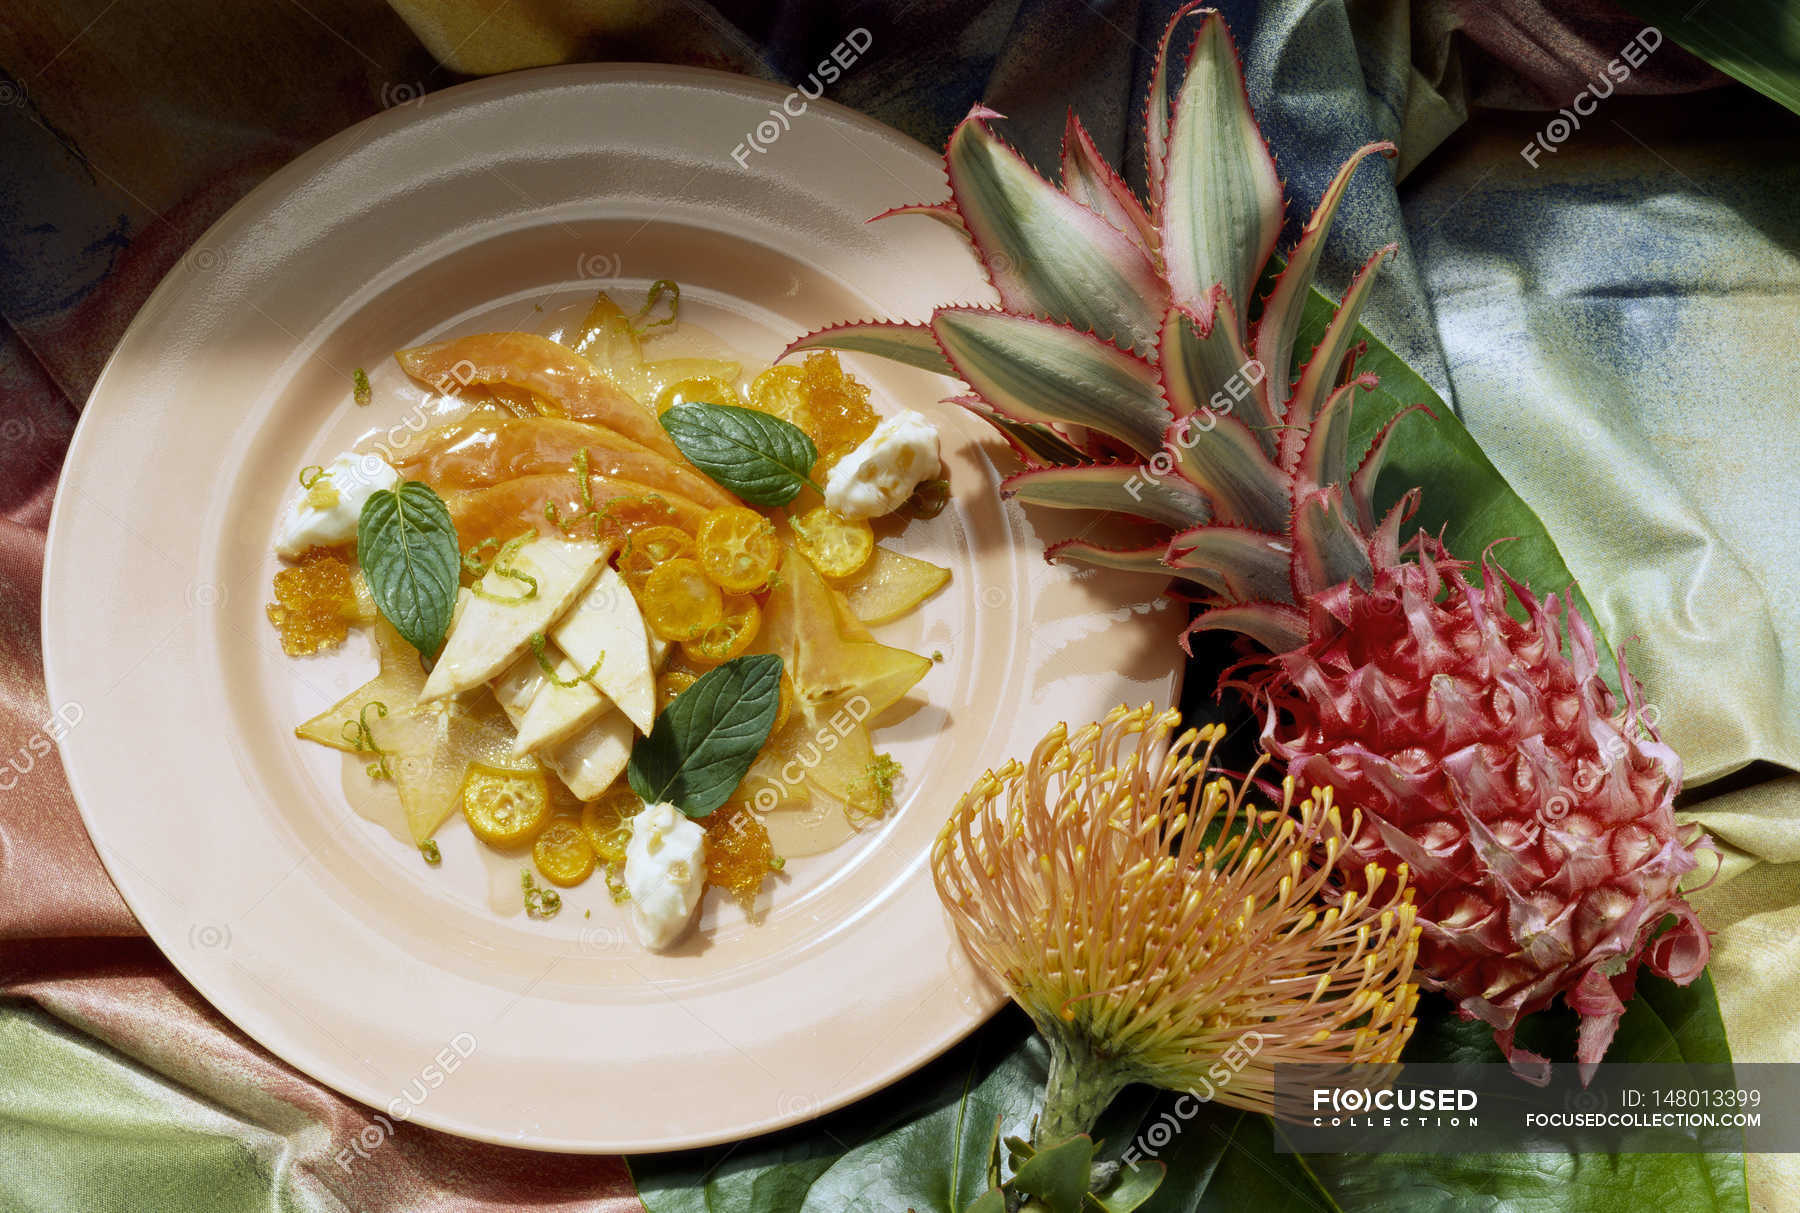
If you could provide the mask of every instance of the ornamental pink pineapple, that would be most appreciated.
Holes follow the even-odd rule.
[[[1684,984],[1705,967],[1710,943],[1676,888],[1701,839],[1672,818],[1681,765],[1643,720],[1628,676],[1623,711],[1597,674],[1594,639],[1576,610],[1536,598],[1490,565],[1479,588],[1464,583],[1465,566],[1423,535],[1400,549],[1417,491],[1378,517],[1373,492],[1397,415],[1358,458],[1349,444],[1355,398],[1375,377],[1357,372],[1359,314],[1388,245],[1360,267],[1310,353],[1289,376],[1322,248],[1353,171],[1390,144],[1365,145],[1340,169],[1259,304],[1252,294],[1273,268],[1283,217],[1282,187],[1249,105],[1234,48],[1219,13],[1185,6],[1163,34],[1144,113],[1149,205],[1132,194],[1070,114],[1058,188],[1045,181],[988,127],[998,115],[980,106],[951,134],[945,157],[951,200],[897,208],[944,223],[969,241],[1002,306],[942,306],[927,323],[851,322],[805,336],[789,349],[833,348],[883,356],[961,379],[972,390],[955,400],[993,423],[1027,465],[1004,490],[1037,506],[1111,512],[1140,520],[1152,541],[1121,550],[1083,539],[1054,545],[1050,557],[1175,575],[1202,606],[1191,628],[1239,631],[1274,654],[1241,676],[1271,714],[1267,742],[1301,782],[1332,787],[1364,816],[1343,879],[1353,884],[1362,865],[1411,866],[1424,932],[1419,969],[1468,1016],[1488,1022],[1510,1057],[1518,1021],[1561,995],[1581,1015],[1580,1061],[1603,1055],[1641,963]],[[1172,105],[1167,52],[1178,26],[1193,12],[1204,12]],[[1527,618],[1508,616],[1508,589]]]
[[[1263,743],[1301,783],[1328,784],[1363,811],[1362,828],[1348,845],[1344,873],[1353,882],[1365,863],[1408,867],[1422,927],[1419,965],[1465,1014],[1493,1026],[1499,1046],[1518,1066],[1543,1060],[1512,1043],[1520,1018],[1547,1007],[1559,993],[1581,1018],[1576,1058],[1586,1066],[1602,1059],[1642,964],[1684,985],[1707,964],[1710,942],[1677,886],[1694,866],[1700,828],[1678,826],[1671,811],[1682,765],[1641,715],[1636,685],[1619,661],[1625,709],[1599,676],[1594,640],[1582,616],[1552,595],[1543,601],[1488,562],[1479,587],[1463,579],[1466,566],[1421,534],[1404,553],[1377,550],[1372,587],[1350,581],[1311,598],[1309,640],[1297,649],[1248,663],[1247,686],[1270,707]],[[1508,614],[1509,589],[1526,619]]]

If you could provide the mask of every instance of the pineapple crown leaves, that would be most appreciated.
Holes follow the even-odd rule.
[[[1069,108],[1059,159],[1064,192],[1105,218],[1140,246],[1151,257],[1158,246],[1158,234],[1142,203],[1099,151],[1074,110]]]
[[[903,215],[921,215],[938,221],[965,238],[969,237],[968,231],[953,203],[927,203],[921,202],[896,206],[871,217],[866,223]]]
[[[1177,12],[1163,34],[1145,110],[1149,189],[1147,205],[1124,184],[1071,111],[1059,155],[1060,188],[1040,175],[990,127],[1000,115],[980,104],[953,130],[944,157],[950,200],[899,207],[887,214],[924,214],[965,237],[1000,299],[1000,307],[939,307],[928,323],[865,322],[836,326],[801,337],[788,352],[824,347],[881,355],[963,380],[973,393],[952,398],[996,426],[1033,472],[1007,485],[1022,500],[1064,508],[1108,510],[1166,526],[1179,541],[1165,549],[1161,568],[1207,588],[1209,608],[1263,608],[1251,635],[1291,637],[1298,589],[1334,575],[1367,578],[1376,523],[1370,497],[1391,423],[1353,468],[1347,425],[1355,390],[1374,381],[1355,373],[1357,321],[1378,267],[1397,250],[1380,249],[1361,267],[1297,377],[1290,376],[1301,319],[1335,215],[1358,165],[1394,147],[1374,142],[1357,149],[1339,169],[1262,301],[1252,297],[1275,255],[1283,217],[1282,184],[1249,102],[1238,55],[1219,13],[1191,3]],[[1047,555],[1119,567],[1141,567],[1143,548],[1107,549],[1086,543],[1055,545]],[[1172,39],[1194,15],[1200,16],[1178,85],[1168,69]],[[1260,535],[1248,546],[1227,535],[1201,544],[1194,533],[1211,525]],[[1277,553],[1288,560],[1279,579],[1268,567]],[[1253,563],[1202,567],[1212,557]],[[1140,459],[1136,478],[1117,469]],[[1243,610],[1214,621],[1234,627]]]

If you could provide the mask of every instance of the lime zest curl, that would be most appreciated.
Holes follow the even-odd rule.
[[[559,676],[547,652],[547,640],[543,632],[534,632],[529,639],[532,652],[545,677],[554,684],[565,689],[572,688],[583,682],[592,683],[606,657],[603,649],[590,667],[574,678],[566,679]]]
[[[536,579],[506,563],[526,543],[536,536],[534,532],[528,532],[504,543],[484,571],[493,575],[521,582],[525,587],[524,592],[518,595],[494,593],[482,586],[479,581],[469,587],[475,595],[489,601],[510,605],[515,605],[535,598],[538,592],[538,584]]]
[[[339,733],[351,745],[356,753],[376,755],[375,760],[367,763],[366,772],[371,779],[392,779],[393,775],[388,759],[388,752],[380,748],[375,741],[368,718],[369,710],[375,709],[379,718],[385,718],[388,714],[388,707],[380,701],[371,700],[363,706],[356,720],[344,720]]]
[[[674,325],[678,319],[681,289],[678,283],[669,279],[658,279],[652,283],[644,305],[627,322],[636,336],[642,337],[648,330],[657,327]],[[666,317],[654,320],[648,319],[666,296],[668,297],[668,313]]]

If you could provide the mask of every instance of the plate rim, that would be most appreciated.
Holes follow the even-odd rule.
[[[135,311],[91,387],[66,448],[46,530],[39,598],[40,636],[46,694],[52,704],[63,701],[69,675],[50,640],[55,573],[70,556],[60,538],[68,526],[75,475],[99,426],[92,404],[121,372],[117,357],[164,306],[165,297],[182,288],[179,272],[191,251],[216,241],[219,233],[288,194],[343,149],[421,121],[416,112],[399,105],[379,111],[327,137],[280,166],[230,206],[190,242]],[[618,1155],[662,1153],[736,1142],[805,1123],[863,1099],[906,1078],[955,1047],[992,1018],[1010,999],[990,975],[983,984],[983,1007],[954,1032],[891,1060],[877,1071],[797,1110],[773,1115],[742,1131],[703,1133],[660,1144],[609,1148],[563,1140],[522,1142],[519,1137],[460,1122],[419,1106],[407,1119],[438,1132],[489,1144],[548,1153]],[[553,65],[466,81],[425,95],[430,100],[453,99],[457,105],[477,104],[488,95],[505,96],[579,84],[636,84],[685,86],[778,103],[795,91],[782,83],[716,69],[659,63],[609,62]],[[79,768],[63,759],[64,774],[84,828],[108,878],[149,942],[215,1013],[269,1055],[304,1078],[377,1113],[384,1094],[351,1077],[346,1065],[330,1080],[292,1058],[309,1050],[274,1046],[264,1037],[272,1035],[230,987],[223,988],[194,972],[178,952],[161,947],[145,924],[143,890],[132,893],[132,880],[121,881],[98,838]],[[867,135],[899,149],[933,170],[941,170],[942,156],[907,134],[834,100],[819,97],[806,104]],[[1168,692],[1171,703],[1178,703],[1185,674],[1181,662],[1173,662]]]

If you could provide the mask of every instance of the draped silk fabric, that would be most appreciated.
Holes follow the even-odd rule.
[[[174,973],[119,900],[84,833],[53,749],[80,709],[46,701],[38,639],[42,542],[60,462],[82,402],[122,329],[164,272],[231,202],[298,151],[370,113],[470,75],[586,58],[679,61],[793,81],[856,24],[871,30],[871,54],[828,94],[935,144],[979,96],[1011,117],[1004,130],[1041,166],[1053,165],[1065,105],[1078,108],[1101,146],[1142,180],[1138,104],[1169,4],[914,1],[848,9],[811,0],[774,4],[593,0],[560,5],[484,0],[313,0],[221,10],[186,0],[121,5],[18,0],[0,28],[0,409],[0,1209],[578,1209],[614,1213],[640,1208],[620,1160],[539,1155],[470,1143],[385,1119],[286,1068],[221,1019]],[[1359,173],[1327,253],[1327,279],[1338,288],[1373,247],[1400,242],[1367,321],[1450,400],[1500,469],[1544,518],[1615,644],[1623,644],[1689,774],[1688,809],[1714,833],[1725,863],[1695,900],[1716,939],[1714,972],[1736,1056],[1757,1061],[1800,1058],[1800,832],[1800,412],[1793,381],[1800,328],[1800,121],[1663,43],[1618,80],[1608,69],[1644,24],[1601,1],[1223,3],[1296,213],[1306,212],[1349,150],[1376,137],[1399,143],[1398,184],[1374,168]],[[1752,1181],[1768,1200],[1796,1190],[1781,1160],[1752,1159]],[[1556,138],[1548,123],[1586,90],[1579,128]],[[144,805],[180,829],[181,805]]]

